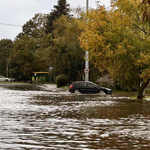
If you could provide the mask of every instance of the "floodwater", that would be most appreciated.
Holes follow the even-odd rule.
[[[133,101],[126,98],[117,98],[109,96],[97,95],[77,95],[64,91],[58,91],[54,86],[46,88],[47,87],[38,87],[35,85],[26,85],[10,84],[6,85],[0,84],[0,149],[5,150],[92,150],[96,149],[103,150],[145,150],[150,149],[150,101]]]

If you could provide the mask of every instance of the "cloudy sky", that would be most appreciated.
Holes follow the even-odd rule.
[[[53,8],[54,5],[57,5],[58,0],[0,0],[0,40],[6,38],[13,40],[22,30],[22,25],[23,25],[37,13],[50,13]],[[71,8],[74,8],[80,6],[85,7],[86,5],[86,0],[67,0],[67,3],[69,3]],[[102,5],[104,5],[108,8],[110,4],[110,0],[100,0]],[[96,0],[89,0],[89,7],[96,8]]]

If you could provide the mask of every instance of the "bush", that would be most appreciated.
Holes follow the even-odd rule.
[[[40,83],[45,84],[46,80],[46,76],[39,76],[37,82]]]
[[[57,76],[56,81],[57,87],[62,87],[67,85],[68,83],[68,77],[66,75],[62,74],[62,75]]]

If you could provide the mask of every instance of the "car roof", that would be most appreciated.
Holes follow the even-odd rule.
[[[96,84],[90,81],[77,81],[72,83],[89,83]]]
[[[88,81],[75,81],[78,82],[88,82],[92,83],[94,82]]]

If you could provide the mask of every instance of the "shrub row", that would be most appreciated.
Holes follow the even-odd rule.
[[[62,74],[58,76],[57,75],[56,82],[58,88],[61,87],[66,86],[68,83],[68,77],[64,74]]]

